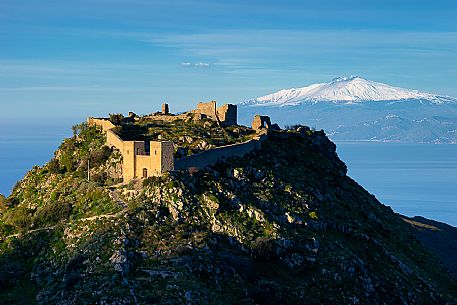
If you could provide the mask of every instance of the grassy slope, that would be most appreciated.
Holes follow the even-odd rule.
[[[457,228],[447,225],[447,224],[435,221],[418,216],[411,218],[403,216],[405,221],[411,224],[416,230],[416,235],[423,245],[427,247],[431,252],[438,256],[443,263],[453,275],[457,279]]]

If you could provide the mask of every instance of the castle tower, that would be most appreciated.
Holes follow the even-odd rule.
[[[169,105],[167,103],[163,103],[162,106],[162,114],[164,115],[168,115],[169,113]]]
[[[153,141],[149,142],[149,152],[146,151],[146,146],[144,141],[124,141],[123,160],[123,177],[124,181],[129,181],[135,178],[146,178],[152,176],[160,176],[166,172],[174,170],[174,144],[170,141]]]
[[[169,141],[151,141],[150,144],[150,157],[149,155],[150,162],[151,176],[160,176],[165,172],[174,170],[174,146],[173,142]]]

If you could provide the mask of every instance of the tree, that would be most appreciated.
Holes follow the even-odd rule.
[[[6,207],[6,199],[4,195],[2,194],[0,194],[0,212],[4,210]]]
[[[73,136],[75,137],[88,128],[88,124],[85,122],[78,124],[72,126]]]
[[[110,121],[115,125],[121,125],[124,118],[125,117],[121,114],[109,114],[110,118]]]

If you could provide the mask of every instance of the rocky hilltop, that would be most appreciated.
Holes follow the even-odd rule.
[[[303,127],[285,131],[272,131],[259,150],[240,158],[231,158],[203,170],[173,171],[160,177],[134,180],[128,183],[119,183],[122,158],[118,151],[104,146],[105,136],[99,129],[82,125],[74,127],[75,136],[64,141],[51,161],[43,167],[34,167],[16,186],[8,198],[0,198],[0,303],[7,304],[323,304],[456,304],[457,283],[435,256],[423,247],[416,237],[417,230],[346,175],[346,167],[336,154],[336,147],[322,132]],[[240,133],[203,122],[187,124],[190,136],[183,141],[197,144],[200,138],[210,143],[213,134]],[[169,136],[177,137],[170,124]],[[180,121],[181,132],[186,124]]]

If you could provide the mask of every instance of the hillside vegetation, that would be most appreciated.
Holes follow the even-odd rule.
[[[415,237],[415,229],[346,175],[346,166],[336,155],[335,146],[322,131],[301,130],[274,132],[262,145],[262,149],[245,157],[227,160],[211,168],[198,171],[176,171],[160,177],[119,184],[120,154],[103,146],[104,136],[96,129],[81,125],[73,138],[65,140],[51,161],[43,167],[35,167],[15,187],[10,197],[0,200],[0,303],[13,304],[456,304],[457,284],[442,267],[437,258],[426,250]],[[87,182],[88,160],[91,180]]]

